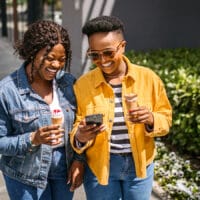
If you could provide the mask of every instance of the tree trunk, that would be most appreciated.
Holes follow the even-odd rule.
[[[7,20],[6,5],[6,0],[0,0],[0,6],[1,12],[1,16],[2,30],[2,36],[3,36],[7,37],[8,35],[7,24]]]

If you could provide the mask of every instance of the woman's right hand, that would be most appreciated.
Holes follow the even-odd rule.
[[[90,125],[86,125],[86,123],[84,119],[83,121],[81,121],[78,127],[78,129],[75,135],[75,137],[79,142],[84,143],[88,142],[90,140],[95,139],[96,135],[105,130],[106,128],[107,127],[103,124],[102,124],[99,126],[95,125],[97,124]]]
[[[62,129],[61,130],[60,125],[51,125],[43,127],[39,128],[37,131],[31,133],[30,139],[32,144],[36,146],[40,145],[41,144],[45,144],[53,146],[56,145],[60,144],[61,140],[61,136],[62,137],[64,133],[64,129]]]

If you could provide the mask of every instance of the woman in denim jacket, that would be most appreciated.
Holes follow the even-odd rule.
[[[19,69],[5,78],[0,83],[0,155],[1,153],[0,168],[3,173],[10,200],[53,200],[72,199],[74,190],[81,185],[84,171],[83,156],[75,154],[68,141],[68,134],[72,127],[74,120],[74,115],[76,104],[73,88],[75,78],[69,73],[64,72],[69,67],[71,59],[70,41],[67,30],[55,23],[50,21],[41,20],[32,24],[25,33],[23,40],[17,43],[15,47],[16,52],[25,61]],[[57,124],[52,124],[51,117],[53,111],[55,115],[60,114],[62,120]]]

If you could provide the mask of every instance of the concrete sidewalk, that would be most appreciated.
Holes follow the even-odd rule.
[[[5,185],[2,175],[1,170],[0,172],[0,200],[9,200],[9,197],[8,197]]]
[[[1,79],[8,74],[12,72],[19,67],[19,66],[22,62],[23,61],[16,57],[18,56],[13,55],[14,51],[14,50],[11,43],[5,38],[0,38],[0,79]]]

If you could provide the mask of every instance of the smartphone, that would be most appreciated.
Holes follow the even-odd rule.
[[[88,125],[97,124],[95,125],[100,126],[103,122],[103,114],[94,114],[90,115],[87,115],[85,118],[87,126]]]

